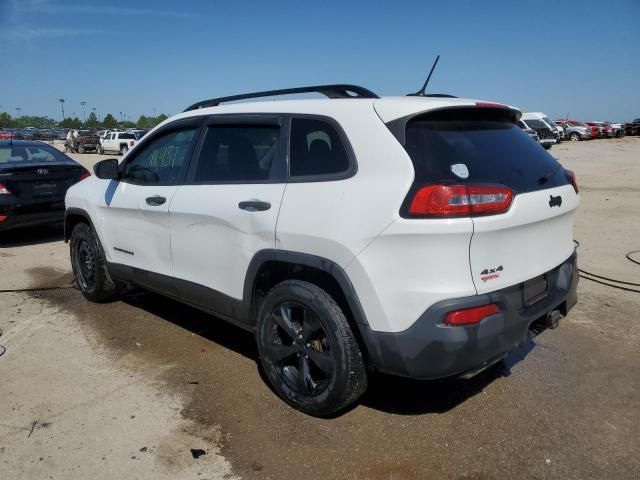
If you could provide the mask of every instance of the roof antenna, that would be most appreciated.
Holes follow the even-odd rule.
[[[416,93],[408,94],[408,96],[425,96],[426,89],[431,77],[434,70],[439,60],[440,56],[438,54],[432,66],[428,76],[424,84],[421,89],[417,92]]]

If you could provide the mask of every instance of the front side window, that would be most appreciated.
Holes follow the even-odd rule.
[[[345,172],[349,169],[349,159],[345,148],[335,128],[328,122],[317,119],[293,118],[291,126],[291,139],[289,173],[293,177],[337,174]]]
[[[194,139],[197,129],[185,129],[168,133],[154,139],[130,161],[125,164],[123,175],[123,180],[133,183],[145,185],[150,184],[174,184],[178,182],[186,165],[189,149]]]
[[[272,166],[279,152],[278,143],[280,135],[280,127],[271,125],[213,125],[208,127],[199,157],[194,179],[195,182],[249,182],[264,181],[269,179]]]

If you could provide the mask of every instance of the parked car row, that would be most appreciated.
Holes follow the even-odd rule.
[[[517,123],[530,137],[540,143],[545,149],[549,149],[553,145],[566,139],[577,141],[601,138],[619,138],[628,135],[640,135],[640,118],[636,119],[629,123],[625,124],[606,121],[596,121],[582,122],[572,119],[558,119],[554,121],[550,120],[548,116],[542,112],[525,112]]]
[[[13,128],[5,128],[0,131],[0,139],[7,139],[12,138],[16,140],[42,140],[49,141],[57,139],[65,139],[68,129],[62,128],[40,128],[28,127],[23,129]]]

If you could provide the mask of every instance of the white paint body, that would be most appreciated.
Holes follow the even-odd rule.
[[[390,97],[379,99],[344,99],[253,102],[206,108],[180,114],[163,123],[191,116],[252,113],[316,114],[333,118],[343,129],[357,158],[357,174],[344,180],[320,182],[214,185],[186,185],[171,187],[139,187],[91,177],[68,190],[67,208],[77,207],[90,213],[108,261],[130,265],[200,284],[239,300],[243,298],[244,279],[251,259],[259,250],[271,248],[310,254],[330,260],[346,270],[373,331],[398,332],[409,328],[427,308],[437,301],[495,291],[539,275],[564,262],[573,252],[572,233],[574,214],[580,200],[571,185],[515,196],[511,208],[504,214],[473,218],[433,219],[401,219],[400,207],[414,179],[413,163],[403,147],[384,124],[400,117],[439,108],[475,105],[475,99]],[[272,208],[263,212],[247,212],[237,208],[238,202],[255,198],[272,204]],[[498,278],[482,281],[482,269],[499,265],[505,267]],[[148,207],[142,199],[151,195],[164,195],[168,201],[161,207]],[[549,208],[549,195],[561,195],[565,200],[559,208]],[[135,251],[133,256],[118,252],[114,247]]]

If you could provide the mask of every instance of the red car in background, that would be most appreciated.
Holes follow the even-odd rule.
[[[591,138],[600,138],[604,137],[604,129],[601,127],[597,125],[592,122],[585,122],[585,124],[591,131]]]
[[[610,126],[606,125],[602,122],[590,121],[592,122],[584,122],[589,126],[598,128],[598,138],[610,138],[616,135],[614,131]]]
[[[15,136],[12,132],[0,131],[0,140],[7,140],[12,138]]]

